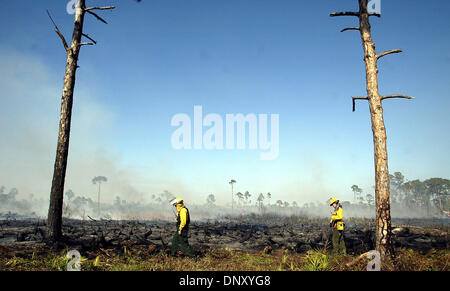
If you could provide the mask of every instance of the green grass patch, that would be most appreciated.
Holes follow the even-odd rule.
[[[184,271],[229,271],[233,270],[252,271],[297,271],[366,270],[368,259],[363,259],[347,268],[347,263],[352,262],[358,256],[347,256],[333,255],[322,250],[311,250],[302,254],[295,253],[287,250],[277,250],[270,254],[266,254],[259,252],[253,252],[233,251],[229,249],[217,249],[208,251],[205,255],[195,259],[184,257],[172,257],[162,252],[149,254],[142,250],[135,250],[132,248],[120,251],[110,250],[102,250],[96,253],[87,254],[81,258],[81,265],[82,271],[145,271],[158,270],[169,271],[173,270]],[[396,267],[386,267],[385,270],[422,271],[449,271],[450,250],[433,250],[426,252],[415,251],[406,249],[397,249]],[[44,255],[37,255],[33,254],[27,257],[18,257],[0,258],[0,270],[23,271],[65,271],[70,260],[66,256],[66,250],[56,253],[48,253]]]

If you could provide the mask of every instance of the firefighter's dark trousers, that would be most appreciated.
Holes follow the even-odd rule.
[[[346,255],[346,248],[344,240],[343,231],[338,230],[335,228],[333,228],[332,240],[333,246],[333,253],[338,254],[342,254]]]
[[[181,232],[181,236],[179,233],[178,235],[178,230],[174,235],[172,241],[172,245],[171,252],[172,256],[176,256],[177,253],[180,247],[184,253],[186,255],[190,257],[194,257],[191,247],[189,246],[188,239],[188,229],[184,228]]]

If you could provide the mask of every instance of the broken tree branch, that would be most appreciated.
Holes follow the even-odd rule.
[[[48,10],[46,10],[48,15],[54,26],[56,32],[60,38],[66,51],[66,53],[69,49],[68,45],[64,37],[60,31],[58,27],[51,16]]]
[[[90,43],[83,42],[79,44],[79,46],[90,45],[94,45],[94,43],[88,42]]]
[[[392,98],[397,98],[412,99],[416,99],[413,97],[405,95],[400,95],[396,94],[394,95],[387,95],[381,96],[381,100]]]
[[[85,11],[94,16],[100,21],[106,24],[108,23],[105,21],[105,20],[95,13],[89,10]]]
[[[415,98],[410,96],[404,95],[395,94],[393,95],[388,95],[380,96],[380,98],[381,100],[393,98],[398,98],[411,99],[415,99]],[[367,97],[352,97],[352,110],[354,113],[355,109],[355,100],[369,100],[369,98]]]
[[[114,6],[106,6],[104,7],[89,7],[84,9],[85,11],[96,10],[106,10],[113,9],[116,7]]]
[[[90,40],[95,44],[98,43],[88,35],[83,33],[82,35]]]
[[[334,12],[329,15],[330,17],[341,16],[355,16],[359,17],[360,15],[360,13],[358,12]],[[382,16],[378,13],[368,13],[368,16],[375,16],[380,17]]]
[[[330,17],[341,16],[355,16],[359,17],[359,12],[334,12],[329,15]]]
[[[50,14],[48,10],[46,10],[47,13],[55,28],[55,29],[59,30],[56,24]]]
[[[389,54],[395,53],[399,53],[403,51],[400,49],[395,49],[393,50],[386,51],[384,52],[376,55],[377,60],[378,59],[380,59],[380,58]]]
[[[367,97],[352,97],[352,110],[354,113],[355,109],[355,100],[369,100],[369,98]]]
[[[360,30],[360,28],[358,27],[349,27],[342,29],[341,32],[347,31],[350,30]]]

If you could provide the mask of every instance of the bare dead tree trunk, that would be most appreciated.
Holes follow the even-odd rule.
[[[401,50],[391,50],[377,55],[375,51],[375,45],[371,36],[371,29],[369,21],[369,16],[380,16],[379,14],[371,13],[369,14],[367,10],[367,0],[358,0],[359,4],[359,12],[341,12],[329,14],[331,17],[336,16],[357,16],[359,19],[359,27],[351,27],[341,30],[341,32],[349,30],[359,30],[364,50],[364,57],[366,72],[366,83],[367,97],[352,97],[353,111],[355,110],[355,100],[368,100],[370,111],[373,136],[374,150],[375,178],[376,222],[376,250],[380,252],[381,259],[386,262],[391,261],[395,256],[392,238],[391,227],[390,202],[390,187],[388,167],[388,160],[386,144],[386,133],[383,115],[382,99],[391,98],[403,98],[412,99],[413,97],[402,95],[394,95],[380,96],[378,89],[378,80],[377,75],[378,71],[377,64],[378,59],[388,54],[401,52]]]
[[[49,238],[54,241],[60,240],[62,235],[62,220],[63,200],[64,186],[69,148],[70,131],[74,89],[78,58],[81,46],[86,45],[92,45],[96,43],[95,41],[83,32],[84,17],[86,12],[90,13],[103,22],[107,23],[91,10],[97,9],[101,10],[112,9],[115,7],[95,7],[85,8],[85,0],[78,0],[76,6],[73,33],[70,47],[54,22],[49,13],[48,14],[55,27],[55,31],[61,39],[67,54],[67,58],[65,72],[60,117],[58,138],[50,198],[50,203],[48,215],[47,230]],[[92,43],[81,43],[82,35],[94,42]]]
[[[232,200],[231,198],[232,202],[231,200],[232,204],[231,202],[232,206],[232,211],[233,213],[234,205],[234,197],[233,184],[237,182],[236,181],[232,179],[231,179],[229,183],[230,184],[232,189],[232,194],[231,196]]]
[[[64,186],[68,155],[72,109],[73,101],[73,92],[75,84],[75,79],[78,57],[81,45],[80,46],[84,19],[84,0],[80,0],[79,7],[76,8],[73,34],[70,49],[67,45],[64,40],[63,43],[67,52],[67,57],[61,105],[59,128],[56,156],[50,199],[50,204],[48,216],[48,223],[47,225],[49,237],[56,241],[59,240],[62,234],[62,210]]]

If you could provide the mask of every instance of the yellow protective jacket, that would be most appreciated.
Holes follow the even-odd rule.
[[[178,204],[176,205],[177,213],[177,225],[179,224],[178,229],[181,233],[182,228],[183,229],[187,223],[188,225],[190,220],[188,211],[183,204]]]
[[[337,230],[343,230],[344,228],[344,224],[342,220],[343,218],[343,210],[341,206],[340,205],[336,207],[331,217],[331,221],[333,225],[334,228],[337,228]]]

